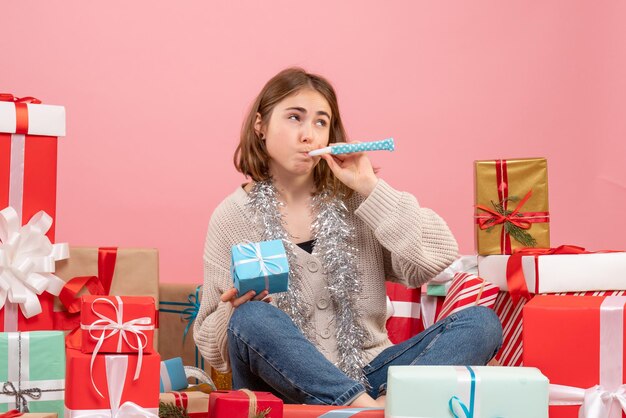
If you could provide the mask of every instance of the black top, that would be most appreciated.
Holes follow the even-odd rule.
[[[314,246],[316,240],[314,239],[308,241],[296,244],[297,245],[305,251],[309,253],[310,254],[312,253]]]

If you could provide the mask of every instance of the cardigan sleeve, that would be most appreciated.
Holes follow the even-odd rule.
[[[434,277],[446,268],[456,259],[458,252],[457,242],[444,220],[430,209],[420,207],[415,197],[409,193],[397,191],[380,178],[375,188],[356,210],[355,214],[368,225],[383,248],[386,279],[402,283],[410,287],[417,287]]]

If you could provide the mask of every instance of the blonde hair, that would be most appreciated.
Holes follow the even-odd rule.
[[[324,78],[318,75],[308,73],[303,69],[294,67],[283,70],[268,81],[254,101],[243,123],[239,143],[234,154],[233,162],[237,170],[257,182],[267,180],[271,177],[268,164],[270,157],[266,150],[265,143],[255,128],[257,113],[261,115],[261,120],[264,124],[269,120],[273,110],[278,103],[287,97],[307,88],[315,91],[321,94],[329,104],[332,116],[330,122],[329,143],[346,142],[347,136],[340,115],[336,94],[331,84]],[[320,160],[314,169],[313,175],[317,193],[327,190],[333,195],[348,196],[352,194],[351,190],[336,178],[324,160]]]

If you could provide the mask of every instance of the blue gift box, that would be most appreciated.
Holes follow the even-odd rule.
[[[160,371],[160,393],[163,393],[173,391],[178,391],[188,387],[188,383],[183,363],[181,357],[169,359],[161,362]]]
[[[267,289],[271,293],[277,293],[287,291],[288,287],[289,265],[282,239],[255,243],[249,242],[239,244],[232,246],[232,263],[231,268],[235,287],[241,296],[252,289],[258,294]]]

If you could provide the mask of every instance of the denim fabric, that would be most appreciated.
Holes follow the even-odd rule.
[[[246,388],[252,390],[273,392],[286,402],[331,405],[348,405],[359,395],[367,390],[362,384],[349,378],[322,355],[312,343],[308,341],[285,313],[266,302],[251,301],[235,309],[228,326],[228,347],[235,389]],[[502,328],[499,320],[492,310],[484,307],[471,307],[451,315],[410,339],[386,349],[363,368],[371,387],[366,391],[375,398],[385,393],[388,367],[392,365],[485,365],[500,348],[502,340]]]

